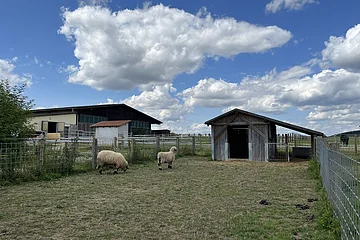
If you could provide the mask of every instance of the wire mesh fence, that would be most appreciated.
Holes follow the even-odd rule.
[[[0,143],[0,179],[6,180],[17,179],[30,179],[41,175],[53,173],[61,174],[62,175],[71,173],[73,170],[73,166],[75,161],[78,156],[77,151],[77,144],[75,141],[70,143],[62,143],[46,142],[45,140],[33,141],[16,141],[5,143]]]
[[[340,152],[339,151],[339,144],[328,143],[327,139],[317,138],[316,141],[316,158],[320,165],[320,172],[323,185],[326,190],[335,214],[340,221],[341,227],[341,239],[360,239],[360,177],[359,173],[360,167],[360,163],[348,156]]]
[[[266,143],[265,153],[267,161],[290,161],[296,158],[310,158],[312,154],[311,136],[298,134],[277,134],[276,142],[272,142]]]
[[[179,149],[177,156],[200,155],[207,156],[211,156],[211,138],[209,142],[209,137],[194,136],[188,137],[144,137],[115,138],[111,139],[79,138],[62,138],[58,140],[35,139],[4,143],[0,143],[0,180],[27,179],[52,173],[63,175],[79,171],[82,172],[91,170],[96,167],[96,157],[98,152],[102,150],[111,150],[121,152],[130,163],[139,163],[149,161],[156,161],[156,156],[159,151],[169,151],[171,146],[175,146]]]

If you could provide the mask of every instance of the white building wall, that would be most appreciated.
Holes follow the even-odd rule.
[[[64,122],[65,124],[65,126],[69,126],[71,124],[76,124],[76,115],[75,113],[73,114],[62,114],[56,115],[38,116],[34,117],[30,119],[30,123],[33,124],[36,131],[41,131],[42,121],[57,122]]]
[[[127,138],[128,136],[128,124],[125,124],[125,125],[118,127],[97,127],[96,129],[95,136],[98,140],[99,141],[113,141],[115,137],[120,138],[122,137]]]
[[[128,130],[128,124],[127,124],[120,126],[118,129],[118,136],[116,137],[121,138],[124,137],[122,138],[127,138],[129,133]]]

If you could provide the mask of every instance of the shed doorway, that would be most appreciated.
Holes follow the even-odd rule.
[[[238,158],[247,159],[249,158],[248,139],[248,126],[228,126],[228,134],[229,154],[229,158]]]

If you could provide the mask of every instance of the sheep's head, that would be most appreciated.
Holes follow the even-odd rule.
[[[177,148],[174,146],[173,145],[170,149],[170,152],[176,153],[177,152]]]

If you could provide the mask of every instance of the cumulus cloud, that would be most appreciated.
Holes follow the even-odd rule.
[[[152,126],[152,129],[156,130],[157,129],[168,129],[172,131],[170,132],[181,134],[209,134],[211,131],[210,126],[208,126],[203,123],[191,123],[187,121],[182,121],[174,123],[174,122],[169,121],[165,121],[164,123],[160,125],[156,125]]]
[[[192,107],[185,106],[176,98],[170,94],[176,92],[176,89],[170,84],[166,84],[162,86],[155,86],[151,89],[143,91],[140,95],[134,95],[122,101],[124,103],[130,106],[140,110],[149,115],[162,121],[176,121],[183,120],[185,115],[193,111]]]
[[[265,6],[266,13],[267,12],[275,13],[283,9],[291,10],[293,11],[297,11],[303,9],[305,5],[317,3],[317,1],[315,0],[273,0]]]
[[[160,85],[170,83],[180,73],[194,73],[201,67],[205,59],[210,57],[215,59],[221,57],[228,58],[243,53],[261,53],[273,48],[280,47],[289,41],[292,37],[291,33],[276,26],[260,26],[237,20],[233,18],[215,18],[203,8],[196,15],[160,4],[155,6],[147,6],[142,9],[126,10],[112,12],[107,8],[96,6],[84,6],[72,11],[64,9],[62,14],[63,20],[63,26],[58,30],[59,34],[65,35],[68,40],[75,42],[74,56],[79,60],[79,70],[70,75],[68,82],[85,85],[99,90],[103,89],[126,90],[145,85]]]
[[[212,78],[204,79],[200,80],[195,86],[184,90],[177,95],[183,98],[185,105],[193,107],[198,106],[216,108],[223,107],[225,112],[236,107],[244,110],[267,113],[281,113],[294,106],[298,107],[300,110],[311,109],[315,106],[324,106],[337,105],[347,103],[360,103],[360,73],[350,72],[344,69],[332,70],[324,70],[319,73],[311,75],[312,73],[311,67],[307,65],[303,65],[293,67],[285,71],[279,72],[275,69],[261,77],[255,76],[247,76],[238,83],[233,83],[227,82],[221,79],[217,80]]]
[[[347,122],[360,121],[360,103],[355,103],[357,104],[343,104],[331,106],[319,106],[313,109],[309,114],[306,120],[313,121],[330,120],[345,123]]]
[[[288,102],[281,101],[281,93],[286,90],[286,85],[312,72],[311,69],[307,62],[306,65],[296,66],[284,71],[278,73],[276,68],[263,76],[248,76],[242,79],[240,83],[231,83],[221,79],[217,80],[212,78],[204,79],[200,80],[196,86],[184,90],[178,94],[184,101],[186,105],[191,106],[214,107],[222,107],[226,110],[236,107],[250,111],[265,112],[279,113],[284,111],[291,106]]]
[[[325,42],[326,48],[322,51],[323,61],[327,62],[336,67],[344,68],[355,71],[360,71],[360,23],[352,28],[349,29],[344,37],[342,36],[339,37],[331,36],[328,41]]]
[[[7,79],[11,85],[24,84],[25,84],[29,87],[31,86],[32,82],[32,75],[27,73],[28,74],[23,74],[23,76],[19,76],[19,75],[14,73],[15,65],[11,63],[11,60],[8,60],[0,59],[0,79],[3,80]]]
[[[68,65],[66,68],[62,67],[61,67],[57,70],[61,73],[73,74],[74,73],[78,71],[78,67],[77,67],[74,65]]]

